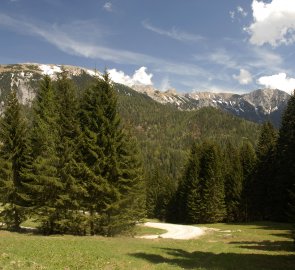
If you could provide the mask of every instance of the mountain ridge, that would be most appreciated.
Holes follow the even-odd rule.
[[[164,104],[169,104],[176,107],[177,109],[186,111],[195,110],[205,107],[212,107],[217,108],[247,120],[259,123],[269,120],[277,127],[279,127],[281,115],[288,102],[290,95],[283,91],[276,89],[258,89],[248,93],[243,94],[229,93],[200,92],[184,93],[178,93],[176,89],[169,89],[164,92],[158,90],[151,85],[135,85],[130,87],[138,92],[146,95],[158,102]],[[90,77],[100,76],[102,74],[99,71],[76,66],[66,65],[27,63],[21,63],[19,64],[14,64],[0,65],[0,100],[3,100],[7,93],[10,83],[10,90],[15,89],[22,89],[19,92],[19,99],[24,104],[29,103],[33,100],[35,93],[36,83],[40,80],[43,75],[48,75],[54,79],[57,79],[57,74],[65,70],[68,72],[71,77],[76,77],[87,75]]]

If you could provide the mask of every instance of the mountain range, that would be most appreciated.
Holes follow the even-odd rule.
[[[224,112],[217,107],[211,94],[203,94],[208,100],[200,102],[196,97],[188,98],[184,95],[169,91],[165,93],[152,89],[148,92],[135,86],[135,90],[121,84],[113,84],[118,94],[118,111],[124,125],[137,140],[143,160],[145,174],[148,179],[152,178],[156,171],[161,179],[169,179],[173,187],[177,183],[176,179],[180,177],[192,143],[207,140],[212,140],[222,145],[231,144],[238,148],[245,141],[250,141],[254,146],[257,141],[260,129],[256,123],[237,117],[233,114]],[[7,95],[13,90],[17,90],[19,100],[23,103],[29,120],[31,115],[30,105],[40,85],[40,81],[44,74],[48,74],[55,80],[62,69],[66,70],[71,77],[77,92],[78,97],[83,97],[83,91],[94,82],[94,76],[100,76],[99,72],[78,67],[66,66],[31,64],[17,64],[13,65],[0,65],[0,106],[2,111]],[[227,95],[222,95],[224,102]],[[182,100],[177,103],[171,101]],[[215,98],[217,105],[219,100]],[[232,105],[228,100],[228,106]],[[198,103],[204,105],[198,107]],[[278,104],[278,108],[282,105]]]
[[[220,109],[224,111],[253,122],[262,123],[268,120],[272,122],[277,127],[279,127],[282,112],[286,106],[290,96],[288,93],[277,89],[260,89],[244,94],[223,93],[203,92],[184,93],[184,94],[179,93],[174,89],[170,89],[164,92],[155,89],[151,86],[147,86],[137,85],[132,88],[147,95],[158,102],[165,104],[171,104],[181,110],[196,110],[205,107],[212,107]]]
[[[259,89],[249,93],[244,94],[222,93],[203,92],[179,93],[174,89],[170,89],[164,92],[156,89],[151,85],[135,85],[130,88],[145,95],[162,104],[173,106],[180,110],[187,111],[197,110],[204,107],[212,107],[217,108],[234,115],[254,122],[259,123],[269,120],[277,127],[279,127],[281,115],[289,99],[290,95],[283,91],[275,89]],[[49,65],[30,63],[22,64],[0,65],[0,101],[5,100],[7,93],[13,89],[17,89],[20,101],[24,104],[30,103],[33,99],[41,77],[45,74],[50,75],[54,80],[57,76],[62,70],[66,70],[69,74],[78,84],[86,77],[92,78],[101,74],[97,71],[74,66]]]

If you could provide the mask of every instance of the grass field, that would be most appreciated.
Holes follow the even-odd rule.
[[[190,240],[177,240],[159,239],[151,240],[123,237],[112,238],[94,237],[52,236],[43,236],[28,234],[19,234],[0,230],[0,269],[61,269],[65,270],[80,269],[90,270],[95,269],[204,269],[209,270],[226,269],[247,269],[256,270],[271,269],[275,270],[282,269],[287,270],[295,269],[295,252],[289,232],[290,226],[286,224],[272,223],[257,223],[259,224],[235,225],[216,224],[203,226],[211,228],[205,235],[198,239]]]

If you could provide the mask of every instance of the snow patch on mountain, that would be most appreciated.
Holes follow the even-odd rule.
[[[60,66],[53,65],[49,65],[41,64],[43,65],[39,65],[39,67],[41,70],[43,75],[47,75],[51,76],[55,74],[56,73],[61,73],[62,71],[62,70]]]

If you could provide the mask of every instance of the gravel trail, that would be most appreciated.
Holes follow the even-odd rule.
[[[149,227],[157,228],[167,230],[167,232],[163,234],[157,235],[148,235],[142,236],[139,238],[152,239],[160,238],[181,239],[191,239],[196,238],[204,234],[205,230],[201,228],[193,226],[187,225],[177,225],[175,224],[163,223],[147,222],[142,225]]]

